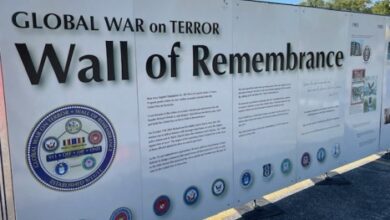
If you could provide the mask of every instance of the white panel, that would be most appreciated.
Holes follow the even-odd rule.
[[[211,61],[214,55],[218,53],[228,54],[231,50],[231,5],[226,1],[194,1],[172,0],[163,2],[152,0],[138,0],[135,5],[135,17],[144,17],[147,25],[156,22],[166,24],[166,33],[145,33],[136,36],[137,48],[137,64],[139,91],[140,135],[142,155],[143,190],[143,202],[144,218],[149,220],[158,219],[162,217],[172,219],[198,219],[227,208],[233,204],[232,137],[231,138],[232,127],[231,74],[216,75],[212,69]],[[193,45],[204,45],[208,47],[209,53],[206,64],[211,73],[208,77],[201,70],[198,77],[193,75]],[[166,75],[158,79],[153,79],[147,75],[146,62],[151,54],[160,54],[166,60],[167,66]],[[178,32],[186,30],[187,24],[169,22],[172,21],[196,21],[206,28],[207,24],[219,23],[217,31],[213,34],[184,34]],[[199,197],[195,204],[187,205],[184,200],[184,193],[190,186],[195,186],[199,192]],[[177,77],[171,77],[172,70],[171,61],[169,55],[175,42],[180,42],[180,48],[173,49],[177,54]],[[220,197],[212,194],[212,183],[218,179],[222,179],[227,184],[224,192]],[[157,77],[160,65],[156,57],[153,69]],[[165,196],[169,198],[169,202],[165,200],[155,203],[160,196]],[[205,55],[200,48],[199,59]],[[156,215],[155,208],[160,208]],[[187,29],[193,33],[197,30]],[[198,24],[192,23],[192,27]]]
[[[343,138],[344,130],[344,119],[343,115],[344,103],[344,76],[348,68],[345,59],[347,55],[347,35],[349,20],[348,13],[314,9],[303,8],[302,11],[299,29],[300,33],[301,47],[301,51],[306,51],[306,62],[303,70],[299,76],[299,108],[298,117],[297,140],[298,179],[304,179],[318,175],[338,166],[340,163],[340,156],[333,153],[335,148],[344,148]],[[310,60],[309,51],[313,51],[315,56],[314,65],[315,69],[310,68]],[[339,66],[335,63],[337,53],[340,57]],[[316,52],[324,52],[324,59]],[[333,67],[328,66],[328,57]],[[343,59],[341,59],[339,50],[343,53]],[[309,156],[309,163],[305,162]]]
[[[134,60],[134,37],[130,31],[108,32],[104,18],[119,17],[132,18],[132,1],[125,0],[109,4],[104,1],[33,1],[2,1],[0,25],[3,34],[0,39],[0,48],[2,57],[11,156],[14,192],[17,219],[102,219],[109,219],[116,208],[123,207],[131,209],[134,217],[141,219],[141,199],[140,158],[138,132],[137,90]],[[37,70],[45,44],[52,44],[63,68],[71,44],[75,44],[73,56],[71,60],[66,84],[59,84],[49,61],[45,62],[40,82],[37,86],[31,84],[14,43],[26,44]],[[69,112],[63,111],[64,115],[50,118],[42,124],[42,130],[32,131],[37,123],[50,112],[57,108],[77,104],[86,105],[101,112],[111,123],[116,134],[116,145],[107,132],[111,130],[101,121],[102,117],[97,117],[88,110],[74,116],[68,115],[76,108],[68,108]],[[78,71],[91,65],[91,61],[85,58],[79,62],[79,58],[87,54],[95,56],[99,61],[101,82],[84,83],[79,81]],[[62,20],[65,14],[74,15],[74,22],[83,24],[79,16],[83,16],[86,26],[79,26],[79,30],[65,30],[63,21],[58,29],[50,30],[43,25],[44,16],[48,14],[49,25],[55,26],[57,18],[49,13],[56,13]],[[106,40],[113,41],[116,73],[117,81],[107,81]],[[130,80],[121,81],[120,52],[119,41],[127,41],[128,47]],[[29,149],[36,144],[41,167],[45,169],[35,178],[32,171],[38,167],[34,156],[25,156]],[[71,158],[49,161],[45,155],[73,151]],[[18,28],[10,22],[14,13],[25,9],[26,13],[20,14],[16,20],[21,26],[29,21],[29,28]],[[80,156],[73,153],[78,152],[86,153],[88,148],[90,153],[92,144],[98,149],[102,145],[102,152]],[[65,122],[73,117],[73,123],[82,123],[82,128],[73,130],[70,125],[66,131]],[[47,145],[48,154],[43,148],[46,137],[58,138],[58,143],[49,141],[54,148]],[[77,179],[79,186],[71,190],[70,184],[52,186],[56,183],[69,182]],[[110,159],[115,152],[111,166],[103,165],[104,158]],[[94,129],[98,130],[92,141],[87,139]],[[51,180],[37,180],[45,174],[49,174]],[[81,145],[71,147],[66,141],[74,141]],[[25,157],[34,162],[31,171]],[[33,29],[33,20],[37,20],[35,25],[44,27]],[[31,146],[28,142],[30,134],[33,140]],[[91,185],[87,186],[92,179],[98,180]],[[93,73],[89,70],[87,76]],[[90,16],[95,17],[92,22]],[[30,151],[31,155],[37,155]]]
[[[258,197],[295,182],[295,169],[296,163],[295,159],[296,137],[297,84],[298,70],[266,71],[266,66],[262,63],[257,65],[263,71],[256,73],[252,67],[250,73],[233,74],[233,82],[234,160],[234,182],[237,202],[242,203]],[[253,58],[255,53],[262,53],[265,60],[267,52],[283,52],[286,56],[287,44],[291,44],[292,51],[299,51],[299,33],[296,29],[299,25],[299,8],[260,3],[237,1],[237,6],[234,11],[233,48],[234,53],[249,53]],[[248,170],[251,175],[252,182],[248,187],[244,175]],[[272,22],[269,21],[272,16]]]
[[[381,126],[380,145],[380,149],[385,150],[390,149],[390,135],[388,135],[390,131],[390,19],[386,17],[386,26],[385,24],[386,31],[385,38],[384,69],[383,78],[382,83],[383,81],[382,98]]]
[[[119,0],[109,4],[105,1],[46,1],[4,0],[0,9],[0,53],[0,98],[5,97],[5,103],[0,100],[0,136],[3,154],[10,150],[10,162],[2,155],[5,169],[12,166],[12,177],[5,175],[13,189],[13,198],[7,197],[8,204],[14,204],[17,219],[112,219],[126,215],[135,219],[199,219],[259,197],[305,178],[309,178],[378,151],[380,127],[382,149],[389,149],[390,98],[390,19],[384,17],[239,0],[129,0]],[[66,82],[59,83],[60,71],[68,72]],[[310,163],[303,167],[303,155],[310,155]],[[34,70],[43,72],[39,81],[33,81],[35,75]],[[43,50],[52,57],[41,62]],[[57,58],[60,64],[59,69],[52,68]],[[9,219],[15,218],[9,205]],[[313,51],[312,65],[308,53]],[[324,52],[324,65],[320,52]],[[62,23],[56,28],[57,19]],[[114,16],[117,24],[111,23]]]
[[[344,158],[347,163],[378,151],[379,143],[379,128],[381,113],[381,103],[382,79],[384,63],[384,36],[385,32],[384,17],[367,15],[352,14],[351,17],[349,31],[349,39],[348,68],[346,74],[346,88],[345,127],[345,133],[346,149],[341,149],[342,154],[345,154]]]

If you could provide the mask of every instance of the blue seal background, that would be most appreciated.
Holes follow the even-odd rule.
[[[194,186],[190,186],[192,187],[187,188],[184,193],[183,196],[183,197],[185,204],[190,205],[191,205],[195,204],[198,200],[200,195],[199,192],[198,188]],[[186,196],[189,191],[190,191],[192,190],[196,191],[197,196],[196,197],[194,201],[191,201],[187,200]]]
[[[247,188],[251,187],[251,186],[253,182],[253,176],[252,171],[248,170],[245,170],[241,173],[240,178],[240,183],[242,188]],[[249,181],[246,185],[245,182],[245,177],[248,178],[249,178]]]
[[[290,159],[286,158],[282,161],[281,165],[280,170],[281,168],[281,172],[285,175],[287,175],[291,173],[292,169],[292,163]],[[287,170],[284,170],[284,164],[287,163],[289,164],[289,166]]]
[[[320,148],[317,152],[317,160],[321,163],[325,161],[326,157],[326,150],[324,148]],[[321,157],[322,156],[324,157]]]
[[[217,196],[221,196],[225,193],[226,189],[226,184],[224,180],[220,178],[216,179],[213,183],[211,188],[212,192],[213,195],[219,197]],[[223,186],[224,187],[222,192],[218,194],[218,193],[214,191],[214,187],[217,182],[222,182]]]
[[[53,189],[64,191],[70,191],[82,189],[94,183],[107,171],[113,160],[115,155],[117,142],[115,132],[109,120],[101,113],[93,108],[81,105],[68,105],[54,110],[42,118],[36,125],[30,135],[27,146],[27,159],[29,167],[32,172],[37,179],[46,186]],[[50,125],[63,118],[71,116],[83,116],[91,119],[97,123],[102,127],[107,138],[107,152],[100,166],[96,171],[85,178],[80,180],[67,182],[55,179],[48,174],[41,165],[39,159],[38,150],[40,141],[43,135]]]

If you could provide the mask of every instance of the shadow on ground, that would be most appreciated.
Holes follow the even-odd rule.
[[[238,210],[242,216],[239,220],[256,220],[260,219],[279,220],[291,220],[312,219],[319,220],[324,219],[363,220],[377,219],[390,220],[390,160],[381,158],[377,160],[343,174],[344,178],[352,183],[349,185],[316,185],[274,203],[283,213],[274,217],[262,218],[261,212],[253,211],[248,211],[254,208],[248,206],[239,208]],[[264,205],[265,201],[259,201]]]

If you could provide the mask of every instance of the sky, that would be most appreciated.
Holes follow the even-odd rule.
[[[265,1],[274,2],[281,3],[294,4],[298,5],[299,3],[303,1],[304,0],[262,0]],[[374,0],[371,2],[375,2],[378,0]]]
[[[300,0],[266,0],[265,1],[274,2],[283,3],[294,4],[298,4],[302,1]]]

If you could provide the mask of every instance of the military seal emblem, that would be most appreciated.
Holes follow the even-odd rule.
[[[131,210],[125,207],[121,207],[121,208],[116,209],[112,214],[110,218],[110,220],[132,220],[132,214]]]
[[[162,195],[157,198],[154,203],[153,206],[154,213],[158,216],[162,216],[166,214],[169,211],[171,204],[169,197],[165,195]]]
[[[78,190],[86,187],[97,181],[108,169],[114,158],[117,144],[116,137],[113,127],[108,119],[99,111],[90,107],[79,105],[69,105],[54,110],[44,116],[36,125],[33,129],[29,137],[27,144],[27,162],[30,169],[39,182],[52,189],[63,191],[69,191]]]
[[[218,197],[222,195],[225,191],[226,185],[224,180],[219,178],[220,179],[217,179],[213,182],[212,187],[212,193],[213,195]]]
[[[193,186],[187,188],[184,193],[183,198],[185,204],[189,205],[193,205],[198,201],[199,197],[199,191],[197,187]]]

